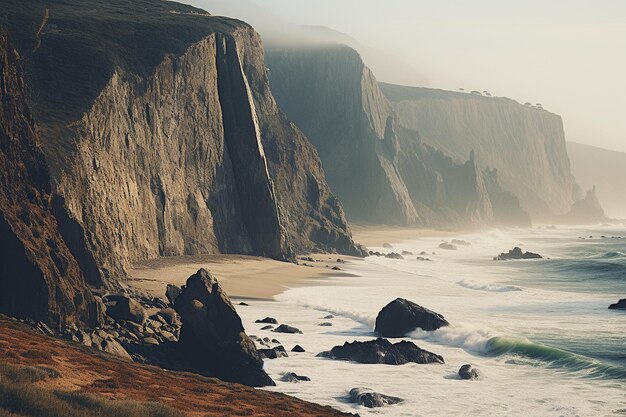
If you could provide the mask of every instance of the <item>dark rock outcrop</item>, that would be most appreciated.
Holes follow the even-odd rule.
[[[436,330],[449,324],[442,315],[421,306],[403,298],[397,298],[384,307],[379,313],[376,319],[375,331],[381,335],[387,337],[401,337],[418,328],[428,331]]]
[[[301,334],[302,332],[298,329],[292,326],[287,325],[285,324],[281,324],[281,325],[274,329],[273,332],[284,333],[296,334]]]
[[[207,270],[201,269],[187,280],[186,287],[176,300],[174,307],[181,317],[183,323],[179,342],[180,348],[186,352],[188,360],[197,367],[227,381],[237,382],[252,386],[274,385],[273,381],[263,370],[263,361],[252,340],[246,335],[240,318],[235,309],[215,278]]]
[[[295,345],[291,350],[293,352],[297,352],[302,353],[300,352],[305,352],[305,349],[299,345]]]
[[[521,248],[517,247],[511,250],[507,253],[502,253],[496,257],[494,257],[494,260],[509,260],[530,259],[542,259],[543,257],[537,253],[529,252],[523,252]]]
[[[182,291],[183,290],[179,287],[175,285],[171,284],[167,284],[166,288],[166,292],[165,294],[171,306],[173,306],[177,297],[179,296]]]
[[[285,349],[282,345],[271,348],[262,349],[258,349],[258,351],[261,356],[262,357],[266,359],[275,359],[283,357],[288,357],[288,354]]]
[[[147,317],[147,313],[141,304],[137,301],[127,296],[116,295],[118,296],[109,296],[105,298],[106,310],[106,314],[112,318],[119,321],[123,320],[126,321],[131,321],[138,324],[143,324]]]
[[[458,374],[461,379],[467,380],[471,380],[478,379],[479,375],[478,371],[475,369],[469,364],[465,364],[459,369]]]
[[[269,317],[267,317],[263,319],[258,319],[254,322],[257,323],[276,324],[278,324],[278,322],[275,318]]]
[[[363,342],[356,341],[351,343],[346,342],[343,346],[335,346],[330,351],[322,352],[317,356],[333,359],[352,361],[367,364],[376,364],[399,365],[405,364],[411,362],[421,364],[440,363],[444,363],[443,357],[420,348],[411,342],[405,341],[401,341],[393,344],[386,339],[378,338],[379,339]]]
[[[356,404],[362,405],[368,408],[373,408],[396,404],[401,403],[403,399],[382,394],[363,388],[352,388],[349,393],[350,401]]]
[[[281,381],[295,383],[305,381],[311,381],[311,379],[310,378],[306,376],[298,375],[295,373],[291,372],[287,372],[281,377]]]
[[[618,309],[622,310],[622,309],[626,310],[626,299],[620,299],[618,302],[613,304],[609,305],[608,309]]]
[[[31,114],[31,109],[27,98],[31,95],[26,89],[29,84],[22,72],[24,65],[21,54],[15,49],[14,39],[0,25],[0,297],[0,312],[13,316],[47,323],[56,330],[71,324],[83,324],[96,325],[102,324],[103,312],[87,288],[86,277],[61,232],[62,226],[59,215],[64,209],[63,205],[55,209],[56,197],[52,189],[49,168],[41,148],[44,142]],[[10,12],[12,8],[23,9],[21,3],[7,7],[3,1],[2,5],[3,12]]]

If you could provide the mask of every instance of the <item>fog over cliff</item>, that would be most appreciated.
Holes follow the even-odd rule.
[[[546,108],[563,117],[566,133],[569,140],[626,152],[626,121],[623,117],[621,100],[626,94],[626,59],[619,51],[626,50],[626,3],[616,0],[604,0],[599,3],[560,0],[545,2],[537,0],[515,3],[491,0],[439,2],[396,0],[381,2],[370,0],[331,0],[309,1],[277,0],[184,0],[218,14],[224,14],[249,21],[268,41],[277,30],[287,30],[291,34],[281,39],[296,39],[294,25],[325,26],[347,34],[357,40],[361,47],[347,43],[359,51],[380,81],[413,86],[427,86],[452,90],[487,90],[496,95],[509,97],[522,102],[542,103]]]

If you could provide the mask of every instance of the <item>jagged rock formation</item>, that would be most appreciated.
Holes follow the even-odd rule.
[[[254,343],[245,332],[240,318],[230,300],[215,278],[206,269],[201,269],[187,280],[185,288],[177,298],[174,307],[181,317],[182,323],[179,345],[184,352],[188,361],[200,369],[227,381],[236,382],[252,386],[276,385],[263,370],[262,356],[257,350]]]
[[[356,221],[406,225],[457,226],[492,224],[496,222],[495,212],[502,211],[493,205],[490,194],[504,195],[495,179],[485,180],[486,173],[479,166],[472,155],[465,164],[457,164],[449,157],[424,144],[417,132],[398,124],[394,110],[381,91],[373,74],[365,65],[356,51],[341,45],[271,48],[266,51],[272,89],[282,109],[306,134],[318,150],[331,188],[341,200],[349,217]],[[515,196],[503,197],[507,203],[515,204]]]
[[[50,168],[54,191],[60,195],[58,206],[61,231],[91,284],[113,284],[131,262],[161,256],[224,252],[258,254],[280,259],[291,259],[294,252],[321,249],[356,254],[363,253],[353,243],[339,201],[329,192],[317,153],[299,130],[279,111],[269,89],[260,38],[247,23],[213,16],[199,9],[170,2],[148,0],[78,1],[34,1],[1,0],[3,23],[16,43],[30,92],[29,98],[35,121],[43,136],[43,150]]]
[[[577,200],[571,207],[570,211],[558,219],[561,222],[577,224],[599,223],[607,221],[608,219],[597,197],[595,184],[592,189],[588,190],[584,198]]]
[[[577,191],[567,155],[562,121],[560,117],[545,110],[524,106],[510,99],[490,97],[424,88],[399,86],[381,83],[381,90],[391,102],[398,116],[399,123],[408,128],[418,130],[424,141],[454,158],[463,161],[470,151],[475,150],[478,164],[481,168],[488,167],[496,169],[499,181],[503,188],[518,197],[523,208],[535,218],[546,218],[552,215],[565,213],[576,199]]]
[[[19,56],[13,47],[5,31],[0,30],[0,249],[0,312],[23,318],[30,318],[47,323],[57,328],[73,323],[99,324],[102,314],[87,287],[79,265],[59,232],[59,223],[56,218],[48,169],[41,148],[41,139],[32,119],[24,92],[24,81],[19,70]]]
[[[567,147],[573,174],[583,190],[591,189],[595,184],[597,188],[597,196],[608,216],[614,218],[626,218],[626,189],[624,182],[626,175],[626,153],[613,151],[579,143],[568,142]]]

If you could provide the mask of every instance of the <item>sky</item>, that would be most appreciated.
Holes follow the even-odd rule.
[[[418,73],[414,80],[388,73],[376,75],[380,81],[395,82],[454,90],[487,90],[495,95],[509,97],[521,102],[541,103],[546,109],[562,116],[568,140],[626,152],[626,0],[620,0],[427,0],[247,0],[268,13],[295,24],[323,25],[350,35],[363,44],[402,59]],[[186,2],[211,10],[211,0],[187,0]]]

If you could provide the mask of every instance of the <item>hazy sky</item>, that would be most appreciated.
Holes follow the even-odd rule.
[[[353,36],[364,44],[402,57],[429,80],[429,86],[438,88],[488,90],[495,95],[511,97],[521,102],[542,103],[545,108],[563,116],[567,139],[626,152],[626,0],[427,0],[251,0],[256,4],[264,7],[282,19],[298,24],[325,25]],[[203,0],[186,0],[201,6]]]

